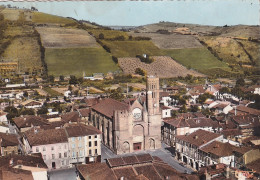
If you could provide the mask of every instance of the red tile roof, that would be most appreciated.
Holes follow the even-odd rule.
[[[101,131],[100,131],[96,128],[92,126],[80,124],[71,124],[66,127],[65,126],[66,133],[68,136],[69,137],[76,137],[92,135],[101,134]]]
[[[19,144],[18,138],[17,135],[13,134],[5,133],[0,133],[0,137],[2,140],[1,145],[2,147],[13,146],[18,146]]]
[[[90,109],[88,108],[82,108],[84,109],[80,109],[78,110],[81,116],[84,117],[89,117],[90,113]]]
[[[112,180],[117,180],[124,176],[125,179],[138,180],[163,180],[167,177],[170,179],[178,180],[179,179],[186,179],[199,180],[198,175],[190,175],[182,174],[178,172],[170,166],[162,161],[159,157],[153,157],[148,154],[142,154],[140,155],[135,155],[110,159],[107,160],[107,163],[97,163],[85,165],[77,165],[77,169],[81,176],[86,179],[103,180],[111,179]],[[137,163],[137,159],[138,161],[140,163]]]
[[[23,116],[17,117],[13,119],[14,123],[16,124],[18,128],[23,128],[35,126],[40,126],[47,125],[50,123],[47,120],[39,116],[29,115],[25,115]]]
[[[31,146],[35,146],[49,144],[63,143],[68,142],[66,134],[64,129],[51,129],[45,130],[32,128],[31,130],[25,132],[24,134],[27,138],[29,143]]]
[[[10,163],[11,158],[13,161],[13,165],[11,166],[21,165],[33,167],[45,168],[48,169],[47,165],[45,164],[43,158],[35,155],[21,155],[11,154],[13,155],[9,155],[1,157],[0,158],[0,168],[8,166]]]
[[[184,135],[176,136],[176,139],[178,139],[189,143],[194,145],[198,147],[221,136],[221,134],[219,134],[203,130],[200,129],[188,135]]]
[[[79,112],[75,111],[71,112],[69,112],[62,115],[61,116],[62,121],[69,122],[78,122],[79,118],[80,120]]]
[[[231,136],[234,137],[235,136],[242,135],[242,132],[238,129],[226,129],[221,132],[224,136],[225,137]]]
[[[201,150],[207,153],[210,153],[215,155],[219,157],[222,157],[231,156],[236,149],[237,151],[239,147],[234,146],[228,143],[224,143],[217,141],[215,141],[201,148]]]
[[[128,104],[121,102],[118,101],[110,98],[107,98],[103,99],[97,104],[92,107],[93,110],[98,112],[112,119],[113,118],[113,114],[115,110],[128,110],[129,108]]]

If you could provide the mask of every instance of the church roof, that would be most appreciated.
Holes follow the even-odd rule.
[[[113,115],[115,110],[128,110],[129,107],[128,104],[121,102],[110,98],[107,98],[100,100],[100,102],[92,107],[92,109],[112,119],[113,117]]]

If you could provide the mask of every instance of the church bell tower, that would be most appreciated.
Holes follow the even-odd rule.
[[[159,103],[159,78],[155,76],[147,76],[147,86],[146,84],[147,92],[147,104],[148,114],[151,115],[160,114]]]

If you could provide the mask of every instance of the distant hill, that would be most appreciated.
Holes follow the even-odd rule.
[[[0,58],[6,61],[19,61],[19,72],[40,76],[49,74],[57,76],[62,75],[71,75],[82,76],[83,72],[88,75],[95,73],[106,73],[110,71],[118,71],[120,67],[124,72],[125,70],[118,62],[118,58],[134,58],[138,55],[146,54],[150,56],[168,56],[187,68],[197,73],[202,73],[206,75],[220,77],[231,77],[243,75],[255,75],[259,72],[260,62],[259,43],[260,35],[258,26],[227,26],[221,27],[163,22],[136,27],[123,27],[119,26],[107,27],[103,26],[83,20],[79,21],[71,18],[66,18],[30,10],[12,9],[1,9],[0,14],[3,18],[0,23],[2,25],[0,29],[4,32],[0,37]],[[149,72],[156,72],[156,67],[150,65]],[[123,28],[125,30],[115,30]],[[174,67],[171,71],[175,71]]]

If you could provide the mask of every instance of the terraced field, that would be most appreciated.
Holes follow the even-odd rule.
[[[166,56],[153,56],[150,58],[154,58],[154,62],[150,64],[148,64],[141,62],[139,58],[119,58],[119,64],[125,74],[134,74],[136,69],[140,68],[145,71],[148,75],[156,75],[161,78],[168,78],[172,77],[185,76],[189,74],[196,76],[205,76],[193,70],[189,70],[185,67],[175,61],[171,58]]]
[[[214,56],[205,48],[195,48],[193,49],[178,49],[164,50],[164,53],[171,57],[178,62],[186,67],[194,69],[204,74],[210,75],[214,75],[215,73],[219,74],[226,73],[226,74],[231,73],[231,70],[226,63],[220,61]]]
[[[126,32],[114,30],[97,29],[96,29],[90,29],[89,32],[91,32],[94,36],[98,38],[101,33],[104,35],[104,39],[110,39],[120,36],[124,36],[127,40],[128,38],[128,34]]]
[[[150,41],[102,41],[103,44],[107,45],[110,49],[113,56],[120,57],[136,57],[136,55],[139,55],[146,54],[159,56],[157,55],[163,55],[163,52]]]
[[[48,68],[48,74],[56,76],[63,75],[75,75],[79,77],[82,77],[84,71],[88,75],[95,73],[106,73],[110,71],[114,71],[119,70],[117,66],[113,61],[111,55],[104,50],[103,48],[99,47],[88,47],[86,48],[71,48],[61,49],[47,48],[45,51],[45,60],[47,64]]]
[[[158,47],[162,49],[174,49],[193,48],[198,48],[203,46],[200,43],[194,36],[190,35],[171,34],[167,34],[151,33],[138,33],[130,32],[132,33],[128,33],[134,37],[140,36],[149,37],[150,37],[153,43]]]
[[[87,31],[78,29],[61,28],[45,27],[39,27],[35,29],[40,33],[42,42],[44,47],[47,48],[62,48],[81,47],[96,47],[98,46],[95,39],[96,38],[91,37]]]

